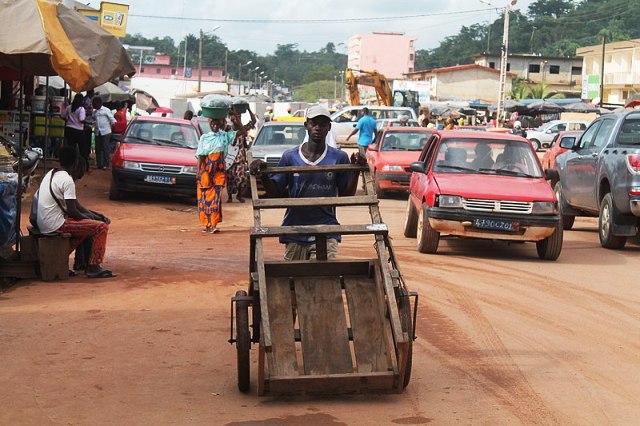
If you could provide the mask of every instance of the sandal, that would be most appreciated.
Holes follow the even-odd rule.
[[[117,276],[117,275],[112,272],[111,270],[100,267],[97,271],[91,272],[87,272],[86,274],[88,278],[109,278]]]
[[[214,234],[215,233],[219,233],[220,231],[220,229],[216,227],[212,227],[210,231],[210,233]]]

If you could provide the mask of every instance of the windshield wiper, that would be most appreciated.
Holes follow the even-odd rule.
[[[140,141],[146,143],[154,144],[157,145],[158,143],[154,140],[152,140],[135,136],[127,136],[126,139],[132,139]]]
[[[439,168],[444,168],[457,170],[473,172],[475,173],[477,169],[460,166],[450,165],[441,165],[443,164],[435,166]]]
[[[154,141],[162,145],[163,144],[180,147],[186,148],[187,147],[184,143],[184,141],[177,141],[162,139],[154,139]]]
[[[531,178],[535,178],[535,176],[519,171],[504,169],[500,168],[498,169],[484,168],[477,170],[482,173],[490,173],[504,175],[523,177]]]

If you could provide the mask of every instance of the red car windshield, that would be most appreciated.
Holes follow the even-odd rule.
[[[388,131],[383,137],[381,151],[391,151],[395,150],[406,151],[421,151],[424,145],[427,141],[429,139],[430,133],[420,132],[398,132]]]
[[[542,178],[542,172],[535,154],[527,142],[509,140],[475,139],[445,139],[438,148],[433,167],[433,172],[447,173],[494,174],[538,178]]]
[[[131,123],[124,138],[124,142],[129,143],[182,147],[192,149],[196,149],[198,144],[198,134],[196,129],[193,125],[158,121],[145,121],[139,120]]]

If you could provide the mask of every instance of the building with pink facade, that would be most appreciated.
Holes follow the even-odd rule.
[[[389,79],[402,79],[404,74],[414,72],[415,56],[414,42],[416,37],[396,32],[374,32],[370,34],[357,34],[350,37],[348,41],[348,67],[354,69],[376,71],[383,74]]]
[[[165,79],[181,79],[197,81],[199,71],[197,66],[170,65],[170,56],[161,54],[155,54],[155,63],[148,63],[146,62],[135,64],[136,72],[136,77],[143,77]],[[201,81],[206,82],[221,82],[225,81],[222,67],[203,67],[201,71]]]

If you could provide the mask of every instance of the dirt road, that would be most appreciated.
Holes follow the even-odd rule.
[[[558,262],[539,261],[533,245],[506,245],[481,242],[445,241],[438,256],[418,254],[414,242],[401,236],[405,199],[381,200],[383,217],[390,226],[402,271],[411,289],[421,293],[412,380],[404,394],[314,398],[281,398],[239,394],[235,383],[235,347],[229,345],[229,297],[248,285],[248,227],[252,220],[249,205],[226,204],[221,234],[201,235],[193,205],[150,198],[112,202],[107,199],[109,172],[95,172],[81,183],[80,198],[112,218],[106,265],[120,274],[112,280],[93,280],[80,276],[58,283],[22,282],[0,294],[0,424],[105,424],[360,425],[379,424],[501,424],[636,425],[640,416],[640,294],[635,273],[640,265],[640,246],[630,243],[623,252],[600,249],[594,219],[578,219],[574,231],[566,232],[564,250]],[[371,242],[355,236],[343,243],[341,254],[370,257]],[[347,208],[339,212],[343,223],[356,223],[360,213]],[[274,259],[280,256],[281,248],[275,243],[268,247]],[[282,212],[273,212],[272,220],[277,223]]]

